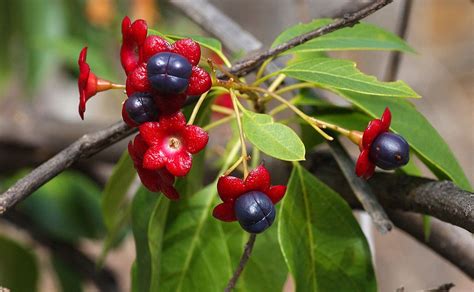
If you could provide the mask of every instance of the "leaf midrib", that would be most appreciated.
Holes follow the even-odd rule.
[[[311,70],[300,68],[302,69],[293,69],[304,65],[307,63],[311,63],[315,61],[313,60],[301,62],[283,69],[281,72],[300,73],[308,73],[317,74],[325,76],[343,79],[350,82],[355,82],[378,88],[387,89],[405,94],[403,95],[398,95],[401,97],[418,97],[418,95],[407,95],[412,93],[404,91],[397,87],[385,86],[383,82],[379,81],[375,76],[366,75],[358,70],[355,63],[350,62],[341,60],[336,61],[329,59],[314,65],[312,67],[317,66],[322,66],[326,64],[326,63],[343,62],[348,64],[342,64],[335,68],[331,68],[331,70],[337,69],[345,67],[349,67],[356,70],[354,74],[347,76],[332,74],[328,72]],[[361,91],[332,85],[328,85],[328,86],[347,90],[352,91],[384,96],[392,95],[394,94],[390,94],[376,93],[368,91]],[[351,76],[363,76],[364,79],[369,78],[377,82],[381,84],[373,83],[365,80],[349,78]],[[391,82],[389,83],[405,87],[402,83],[396,82]],[[312,80],[305,80],[310,82],[319,83]]]

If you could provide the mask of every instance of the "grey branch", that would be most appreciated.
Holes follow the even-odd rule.
[[[1,214],[28,196],[41,186],[79,160],[90,157],[95,154],[123,139],[137,130],[131,129],[123,122],[118,122],[110,127],[94,133],[85,135],[35,169],[26,176],[18,181],[0,196],[0,214]]]
[[[397,211],[392,211],[388,214],[397,227],[409,234],[421,243],[426,245],[456,266],[466,274],[474,279],[474,251],[474,242],[471,237],[471,234],[453,226],[445,223],[434,218],[431,219],[431,228],[429,242],[425,241],[423,226],[422,215],[412,213]]]
[[[386,209],[409,211],[430,215],[446,222],[456,225],[469,231],[474,233],[474,194],[459,188],[449,181],[435,181],[430,179],[399,174],[381,173],[376,173],[368,182],[382,206]],[[311,155],[307,167],[327,184],[339,193],[343,195],[347,200],[353,204],[359,204],[351,188],[346,181],[333,158],[321,151]]]
[[[370,216],[376,228],[383,234],[391,230],[392,228],[392,224],[385,211],[376,198],[367,182],[356,176],[354,172],[355,166],[353,161],[349,155],[337,139],[329,143],[327,143],[337,163],[348,183],[351,187],[360,203]]]
[[[382,206],[389,212],[389,217],[395,225],[432,249],[455,265],[469,276],[474,278],[474,264],[473,243],[470,233],[467,237],[453,231],[454,226],[433,219],[431,229],[431,236],[428,242],[424,241],[423,225],[419,216],[409,216],[399,210],[409,211],[426,214],[461,227],[471,232],[474,230],[474,194],[457,188],[452,182],[442,181],[435,181],[428,179],[404,175],[377,173],[369,181],[370,185]],[[307,168],[319,178],[342,196],[352,207],[362,208],[350,186],[345,179],[332,156],[324,152],[316,152],[309,157]]]
[[[190,1],[174,0],[169,1],[181,10],[190,18],[202,27],[206,28],[206,31],[219,38],[227,47],[232,49],[235,52],[243,51],[247,53],[253,51],[260,49],[263,45],[254,36],[243,29],[235,22],[206,0],[194,0]],[[205,14],[201,12],[205,10]]]

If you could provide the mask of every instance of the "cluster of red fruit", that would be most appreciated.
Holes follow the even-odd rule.
[[[197,153],[205,147],[208,141],[208,134],[198,126],[187,125],[185,117],[181,111],[187,96],[200,95],[209,90],[212,84],[209,74],[198,66],[201,56],[201,50],[199,44],[190,39],[181,39],[172,44],[157,35],[148,35],[147,23],[143,20],[138,20],[132,23],[129,18],[125,17],[122,22],[122,35],[123,39],[120,52],[121,62],[127,77],[125,90],[128,98],[123,104],[122,116],[124,121],[131,127],[139,127],[139,133],[129,145],[128,149],[140,178],[142,182],[150,191],[161,192],[171,199],[178,199],[179,195],[173,186],[175,177],[184,176],[189,172],[192,165],[192,155]],[[91,72],[86,60],[87,48],[83,48],[79,58],[80,73],[79,84],[80,97],[79,112],[83,119],[86,101],[97,92],[113,88],[119,86],[105,80],[98,78]]]

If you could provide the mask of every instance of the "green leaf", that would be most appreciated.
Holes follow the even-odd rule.
[[[236,291],[281,291],[287,277],[288,271],[282,254],[279,245],[277,235],[277,227],[275,223],[274,225],[263,233],[258,235],[251,255],[237,283]],[[248,240],[249,234],[243,230],[237,222],[232,223],[224,222],[222,223],[232,261],[231,262],[233,269],[236,269],[243,251],[245,244]]]
[[[344,28],[316,38],[287,51],[286,53],[314,52],[319,51],[357,50],[393,50],[413,53],[414,51],[405,41],[394,34],[376,26],[368,23],[359,23],[352,27]],[[289,28],[283,32],[277,37],[272,45],[274,47],[302,34],[315,30],[320,27],[330,23],[334,20],[328,19],[316,19],[309,23],[303,24],[298,24]]]
[[[122,236],[127,225],[130,213],[130,202],[127,198],[127,194],[136,176],[135,170],[133,166],[133,162],[129,156],[128,151],[124,151],[118,162],[114,167],[112,174],[107,182],[102,195],[102,212],[107,230],[107,236],[104,242],[102,253],[99,262],[102,262],[105,258],[109,250],[120,238]]]
[[[403,136],[417,155],[439,179],[446,179],[451,180],[460,187],[471,191],[471,186],[457,160],[446,143],[440,135],[423,115],[417,111],[413,104],[403,100],[388,97],[358,94],[348,91],[340,90],[339,94],[351,102],[356,106],[374,118],[379,118],[384,111],[385,107],[389,107],[392,113],[392,117],[391,130]]]
[[[242,107],[243,116],[242,118],[243,130],[246,136],[251,143],[260,150],[268,155],[281,160],[290,161],[297,161],[305,159],[305,148],[303,143],[296,133],[289,127],[280,123],[275,123],[273,119],[270,115],[260,114],[245,110]]]
[[[150,251],[151,259],[151,276],[150,291],[157,291],[161,290],[160,286],[160,282],[162,265],[162,257],[163,243],[166,223],[170,202],[167,198],[162,195],[160,195],[153,211],[150,218],[147,231],[148,233],[148,247]],[[138,291],[144,291],[143,289]]]
[[[187,199],[178,201],[172,204],[168,215],[162,248],[160,281],[157,286],[163,291],[222,291],[233,272],[230,263],[230,259],[220,221],[212,217],[211,210],[217,203],[216,184],[214,183]]]
[[[38,279],[38,266],[36,256],[31,251],[26,249],[22,246],[10,239],[0,236],[0,287],[4,287],[16,292],[26,292],[37,291]]]
[[[102,237],[105,231],[103,220],[100,211],[100,190],[98,186],[88,178],[77,172],[69,171],[61,174],[53,179],[36,191],[27,199],[18,206],[22,212],[28,215],[35,224],[37,228],[53,237],[70,242],[76,242],[82,237],[97,239]]]
[[[52,263],[57,276],[61,287],[61,291],[66,292],[79,292],[83,291],[81,279],[77,272],[71,268],[71,266],[64,262],[60,257],[53,253],[52,259]]]
[[[369,247],[364,236],[352,214],[352,210],[340,196],[299,165],[295,164],[288,186],[287,192],[281,204],[278,220],[278,230],[280,245],[290,271],[294,278],[296,291],[376,291],[376,281],[372,265]]]
[[[109,231],[114,230],[115,226],[121,219],[124,213],[128,202],[126,198],[127,193],[131,185],[135,178],[136,174],[132,161],[127,151],[124,151],[114,168],[110,177],[107,182],[102,195],[102,211],[106,227]]]
[[[390,82],[385,82],[379,81],[373,76],[366,75],[358,70],[354,62],[346,60],[327,58],[315,58],[306,60],[292,64],[273,74],[283,73],[289,77],[313,83],[318,86],[331,90],[343,90],[362,93],[384,96],[407,97],[417,98],[421,97],[402,81]]]
[[[136,258],[136,274],[138,291],[149,291],[151,280],[151,254],[148,242],[149,242],[148,231],[149,222],[158,200],[163,197],[158,194],[150,192],[143,187],[140,187],[133,200],[132,205],[132,211],[131,215],[132,227],[135,242]]]

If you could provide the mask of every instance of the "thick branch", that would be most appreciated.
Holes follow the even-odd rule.
[[[442,222],[434,218],[431,221],[431,228],[429,241],[425,241],[422,215],[398,211],[392,211],[388,214],[397,227],[409,234],[421,243],[426,245],[456,266],[469,276],[474,279],[474,242],[472,239],[471,234],[461,233],[462,230],[453,226]]]
[[[474,194],[456,187],[452,182],[446,181],[435,181],[430,179],[405,175],[382,173],[377,173],[368,181],[371,187],[383,207],[387,209],[395,209],[420,213],[429,215],[444,221],[461,227],[471,232],[474,232]],[[319,152],[311,156],[310,161],[309,169],[323,180],[327,184],[343,196],[350,202],[358,203],[352,190],[346,181],[333,158],[329,155],[324,153]]]

